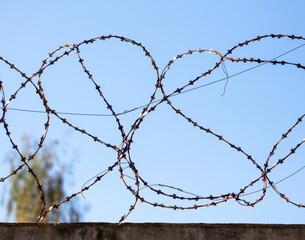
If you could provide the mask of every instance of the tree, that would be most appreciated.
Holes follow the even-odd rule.
[[[25,165],[17,174],[11,177],[9,182],[10,188],[9,194],[6,206],[7,213],[7,217],[14,215],[14,220],[17,222],[34,222],[40,214],[42,203],[35,179],[32,174],[29,173],[27,168]],[[35,157],[29,162],[29,166],[33,169],[38,178],[44,193],[46,205],[47,208],[51,206],[56,202],[61,201],[66,195],[64,188],[64,176],[66,172],[66,165],[59,164],[58,160],[57,151],[58,143],[54,141],[47,145],[45,144]],[[80,220],[81,215],[79,211],[76,207],[76,200],[72,199],[69,203],[63,204],[60,208],[54,209],[46,215],[42,222],[76,222]],[[29,156],[33,145],[28,136],[24,136],[22,140],[23,144],[23,149],[22,154],[24,157]],[[10,154],[9,161],[11,165],[11,172],[22,163],[19,156],[15,153]]]

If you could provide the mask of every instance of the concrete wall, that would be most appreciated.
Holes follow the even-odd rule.
[[[167,240],[219,240],[305,240],[305,225],[278,225],[256,224],[176,224],[154,223],[124,223],[120,225],[108,223],[71,223],[49,224],[39,224],[25,223],[21,224],[15,223],[0,223],[0,240],[20,239],[25,240],[53,240],[57,239],[61,240],[65,239],[78,240],[90,239],[101,240]]]

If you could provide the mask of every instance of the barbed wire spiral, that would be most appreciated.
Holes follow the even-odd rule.
[[[87,191],[94,185],[101,181],[105,175],[116,169],[120,172],[120,177],[124,185],[134,197],[134,202],[118,222],[122,223],[135,208],[139,201],[156,207],[169,208],[174,210],[195,209],[217,205],[233,199],[243,205],[252,207],[264,199],[267,190],[270,186],[281,198],[298,207],[305,208],[303,204],[294,202],[276,188],[275,184],[268,175],[278,166],[282,164],[304,145],[305,139],[300,140],[288,153],[274,164],[269,166],[270,160],[275,153],[279,144],[286,139],[291,132],[301,123],[305,115],[301,115],[289,129],[283,132],[282,137],[274,144],[263,166],[259,165],[257,161],[243,149],[228,140],[217,132],[199,124],[176,107],[169,99],[174,96],[208,85],[201,85],[197,87],[192,87],[196,82],[205,77],[212,74],[215,69],[222,67],[227,77],[208,84],[227,80],[232,76],[228,76],[224,64],[225,60],[235,63],[245,63],[250,62],[259,64],[252,69],[264,64],[280,65],[281,66],[288,65],[305,71],[305,66],[299,63],[276,60],[283,55],[269,60],[265,60],[257,58],[235,58],[229,57],[235,50],[265,39],[271,38],[297,40],[304,41],[305,37],[291,35],[271,34],[257,37],[237,44],[223,54],[211,49],[195,49],[175,56],[164,68],[160,70],[150,52],[140,43],[122,36],[112,35],[98,37],[75,44],[64,44],[48,55],[43,61],[39,70],[30,76],[20,70],[12,63],[0,56],[0,61],[4,63],[19,74],[24,80],[19,88],[10,96],[6,99],[4,83],[0,81],[1,100],[2,110],[0,121],[13,148],[19,156],[22,163],[8,175],[0,179],[1,183],[19,172],[23,168],[27,168],[29,173],[35,178],[42,205],[41,210],[36,222],[41,221],[48,213],[77,196]],[[130,152],[134,138],[135,132],[140,130],[142,122],[162,104],[168,104],[177,115],[203,133],[211,135],[242,155],[256,167],[260,173],[258,177],[251,181],[237,192],[233,192],[215,195],[202,196],[188,192],[180,188],[163,184],[150,184],[143,178],[132,160]],[[64,124],[82,134],[116,152],[117,157],[107,169],[91,179],[91,183],[85,185],[78,191],[68,196],[64,200],[55,203],[51,206],[46,206],[46,201],[42,185],[33,168],[29,164],[42,147],[46,138],[50,125],[50,119],[51,115],[57,118]],[[155,88],[147,104],[122,112],[115,112],[112,106],[103,93],[101,87],[89,71],[81,52],[81,46],[88,45],[107,40],[119,40],[123,43],[137,46],[149,60],[156,74],[156,81]],[[103,116],[113,116],[121,136],[121,142],[119,146],[108,143],[91,133],[74,125],[61,115],[69,113],[58,112],[50,107],[47,100],[41,79],[46,69],[55,64],[59,64],[59,60],[73,53],[77,55],[80,66],[94,86],[100,97],[106,104],[109,113]],[[28,85],[32,85],[43,104],[47,118],[44,125],[44,129],[36,149],[33,154],[27,157],[23,156],[19,146],[15,142],[11,135],[9,125],[6,119],[6,114],[9,109],[25,111],[21,109],[14,109],[9,107],[10,103],[16,99],[20,91]],[[169,70],[176,62],[188,55],[195,54],[201,54],[208,53],[215,54],[219,59],[215,65],[186,84],[169,93],[165,91],[163,84]],[[141,195],[142,188],[150,189],[153,193],[175,200],[181,200],[196,203],[188,206],[180,205],[168,205],[148,200]],[[244,198],[246,190],[260,180],[263,181],[262,194],[254,201],[249,201]],[[119,116],[133,111],[141,109],[141,115],[133,122],[131,129],[125,129],[121,123]],[[133,176],[126,174],[126,168],[132,171]],[[134,185],[128,184],[127,178],[134,181]],[[162,93],[162,98],[156,99],[157,93]],[[177,194],[170,193],[166,190],[175,190]],[[32,79],[38,79],[37,84]],[[188,193],[190,197],[183,195]],[[204,203],[200,203],[204,199]]]

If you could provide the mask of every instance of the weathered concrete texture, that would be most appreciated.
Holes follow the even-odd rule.
[[[108,223],[68,223],[52,224],[12,223],[0,223],[0,240],[9,240],[14,239],[19,240],[68,240],[66,239],[77,240],[91,239],[98,240],[196,240],[285,240],[305,240],[305,225],[279,225],[257,224],[177,224],[155,223],[124,223],[120,225]]]

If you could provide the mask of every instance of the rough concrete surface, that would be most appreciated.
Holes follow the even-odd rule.
[[[120,225],[109,223],[69,223],[47,224],[19,223],[0,223],[0,240],[9,240],[14,239],[19,240],[62,240],[66,239],[77,240],[91,239],[98,240],[196,240],[273,240],[305,240],[305,225],[286,225],[264,224],[179,224],[157,223],[124,223]]]

